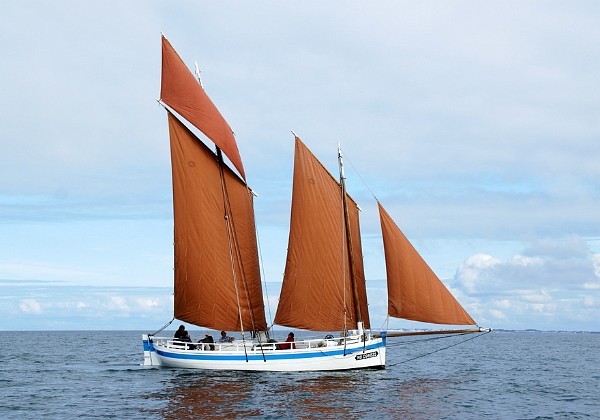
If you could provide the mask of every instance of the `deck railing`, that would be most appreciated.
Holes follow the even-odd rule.
[[[303,339],[293,342],[277,341],[271,340],[268,342],[258,343],[251,341],[245,341],[239,340],[231,342],[213,342],[215,343],[181,341],[170,337],[152,337],[153,343],[171,349],[197,351],[224,352],[255,352],[260,353],[266,351],[284,351],[291,350],[293,346],[297,350],[308,350],[318,348],[344,346],[344,339],[346,345],[353,344],[360,341],[360,336],[355,336],[341,337],[311,339]]]

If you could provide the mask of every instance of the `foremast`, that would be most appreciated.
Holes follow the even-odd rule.
[[[218,144],[214,144],[219,169],[223,199],[224,209],[223,209],[229,247],[229,254],[231,262],[231,269],[241,330],[242,337],[244,337],[244,322],[240,297],[240,281],[245,279],[243,260],[239,251],[239,246],[236,234],[235,226],[233,223],[233,215],[229,198],[224,169],[226,168],[222,152]],[[254,310],[251,299],[248,293],[248,287],[244,287],[243,290],[250,309],[250,320],[252,327],[251,331],[253,334],[258,332],[259,328],[254,315]],[[204,88],[198,64],[194,62],[194,70],[198,83],[202,89]],[[240,266],[240,270],[242,274],[242,279],[237,278],[236,261]],[[268,330],[263,333],[268,337]],[[247,191],[251,193],[249,186]]]

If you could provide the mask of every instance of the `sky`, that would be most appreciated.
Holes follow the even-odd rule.
[[[155,99],[159,98],[162,31],[190,68],[198,61],[206,91],[234,130],[250,186],[258,193],[255,208],[269,314],[274,315],[285,262],[288,235],[294,131],[334,174],[338,141],[344,150],[349,191],[362,208],[363,249],[372,327],[419,328],[412,323],[391,318],[386,325],[385,268],[374,193],[434,271],[481,326],[493,328],[600,331],[600,72],[600,4],[595,1],[440,1],[220,2],[194,1],[33,1],[3,2],[0,15],[0,245],[0,330],[131,329],[154,331],[172,318],[173,237],[170,165],[166,114]]]

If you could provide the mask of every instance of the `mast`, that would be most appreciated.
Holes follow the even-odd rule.
[[[244,280],[244,289],[248,295],[247,286],[245,280],[245,275],[241,257],[238,252],[239,248],[234,224],[232,222],[232,216],[231,206],[228,195],[227,185],[225,181],[224,166],[225,165],[221,148],[214,143],[220,175],[223,198],[224,206],[224,217],[226,226],[233,280],[242,337],[244,336],[244,326],[242,310],[240,299],[239,281],[236,275],[236,261],[239,261],[239,269],[242,275],[242,280]],[[248,300],[250,307],[250,321],[252,325],[252,331],[257,331],[251,299]],[[199,85],[203,88],[200,69],[196,61],[194,62],[195,68],[195,72]]]
[[[241,264],[241,259],[235,251],[240,248],[237,243],[237,238],[235,234],[235,228],[232,222],[232,215],[224,173],[224,165],[222,153],[219,147],[215,145],[218,165],[219,169],[224,207],[224,216],[227,234],[229,253],[231,264],[231,269],[237,306],[241,332],[243,337],[244,331],[244,327],[239,294],[238,279],[236,275],[236,261],[239,261],[240,265],[239,269],[244,277],[243,267]],[[255,321],[253,316],[251,316],[252,329],[255,330]]]
[[[350,220],[346,196],[347,196],[346,192],[345,177],[341,150],[341,146],[338,142],[338,158],[341,192],[342,204],[344,216],[345,231],[348,253],[348,260],[350,268],[350,276],[356,312],[355,314],[359,331],[359,333],[362,333],[363,318],[361,308],[359,295],[358,291],[354,261],[353,245],[350,224]]]

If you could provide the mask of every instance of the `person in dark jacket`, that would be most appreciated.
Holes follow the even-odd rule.
[[[180,325],[180,326],[176,332],[175,331],[174,338],[177,339],[181,339],[184,335],[186,332],[184,325]]]
[[[213,335],[205,334],[205,338],[204,338],[198,341],[201,343],[209,343],[208,347],[208,349],[213,350],[215,350],[214,340],[212,336]],[[206,351],[207,347],[203,346],[202,345],[202,349]]]

